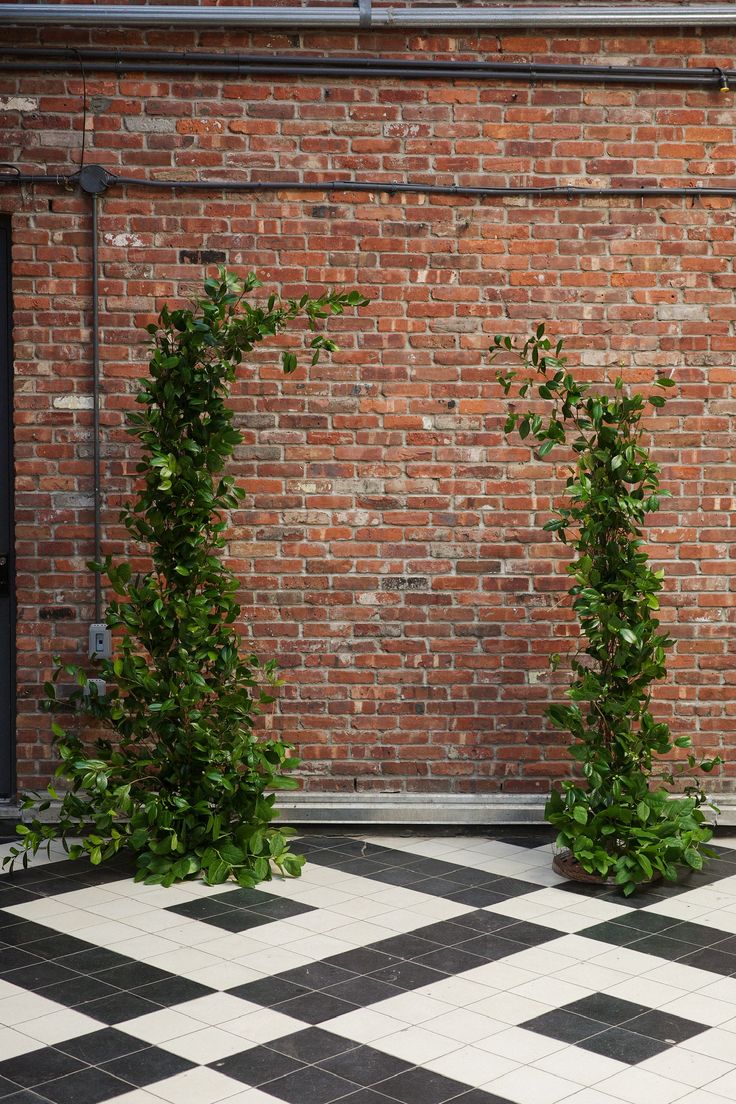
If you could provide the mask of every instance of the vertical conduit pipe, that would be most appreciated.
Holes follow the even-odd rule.
[[[93,479],[94,537],[94,560],[98,565],[101,561],[100,426],[100,363],[99,340],[99,285],[98,210],[99,194],[94,192],[90,195],[91,203],[92,254],[92,359],[93,381]],[[101,575],[98,569],[94,574],[94,586],[95,624],[101,623],[102,615],[102,590]]]

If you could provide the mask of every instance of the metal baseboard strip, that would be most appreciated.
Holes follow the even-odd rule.
[[[377,826],[404,825],[413,827],[507,825],[541,825],[545,823],[544,814],[545,797],[538,795],[496,795],[344,794],[307,793],[281,794],[278,800],[281,819],[295,824],[356,825],[363,824]],[[715,822],[722,827],[736,825],[736,795],[725,795],[714,802],[720,810]]]
[[[382,827],[397,825],[420,828],[509,825],[544,825],[544,795],[501,795],[347,794],[295,793],[280,793],[276,802],[282,822],[298,825],[364,825]],[[713,798],[719,811],[713,820],[720,827],[736,826],[736,793]],[[17,805],[0,803],[0,818],[5,819],[16,817],[27,822],[34,816],[31,810],[21,811]],[[38,819],[53,823],[58,819],[58,802],[53,803]]]

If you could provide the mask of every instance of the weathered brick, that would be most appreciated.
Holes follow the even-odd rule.
[[[347,176],[466,183],[692,184],[693,198],[488,198],[278,191],[261,194],[110,189],[100,200],[104,550],[116,552],[127,539],[116,513],[132,487],[136,458],[122,421],[147,360],[143,328],[166,302],[190,300],[214,264],[252,271],[284,294],[357,284],[371,297],[370,305],[331,324],[342,350],[331,360],[284,379],[275,349],[260,348],[240,372],[233,399],[243,439],[234,470],[247,498],[234,516],[229,555],[242,583],[243,629],[250,649],[279,659],[287,680],[271,725],[301,747],[305,785],[327,792],[542,793],[569,769],[562,739],[542,719],[546,701],[561,694],[565,679],[546,670],[550,653],[575,649],[576,631],[566,598],[565,550],[541,531],[563,475],[502,438],[503,406],[485,355],[496,331],[523,337],[542,319],[593,382],[619,372],[637,386],[664,367],[681,387],[665,413],[651,420],[672,495],[651,532],[651,553],[669,572],[662,619],[678,643],[656,710],[709,753],[736,744],[736,678],[729,660],[735,598],[733,419],[736,412],[733,201],[698,197],[696,184],[730,184],[736,162],[733,111],[715,90],[496,82],[302,81],[87,73],[87,159],[127,174],[196,181],[204,174],[293,182]],[[50,771],[49,723],[37,711],[40,688],[55,652],[79,659],[93,614],[92,551],[89,200],[77,192],[43,186],[0,191],[0,209],[13,215],[19,722],[18,765],[21,785],[37,785]],[[25,171],[68,173],[79,158],[82,90],[79,72],[2,75],[0,161],[21,163]],[[724,36],[623,31],[608,34],[462,34],[463,55],[485,57],[497,52],[535,62],[564,57],[610,64],[717,66],[732,48]],[[300,36],[217,34],[221,51],[307,49],[342,56],[389,47],[393,56],[417,56],[417,39],[392,31],[385,39],[340,32]],[[125,36],[45,29],[44,44],[191,49],[201,43],[193,31],[126,30]],[[423,35],[421,53],[452,56],[459,46],[445,34]],[[15,28],[12,42],[34,45],[35,31]],[[736,768],[729,763],[719,786],[736,789]],[[293,335],[277,346],[300,349]]]

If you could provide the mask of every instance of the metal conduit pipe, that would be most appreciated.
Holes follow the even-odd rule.
[[[203,180],[171,179],[149,179],[142,177],[119,176],[98,165],[87,165],[82,172],[69,175],[14,173],[0,171],[0,185],[37,184],[53,184],[67,188],[78,185],[86,191],[101,193],[112,187],[149,188],[159,190],[244,192],[259,193],[287,192],[328,193],[336,191],[349,193],[406,194],[469,197],[477,198],[506,197],[573,198],[608,197],[657,198],[675,197],[697,199],[712,197],[736,198],[736,186],[694,186],[674,185],[651,186],[535,185],[451,185],[375,180],[291,181],[283,178],[263,181],[212,178]]]
[[[649,66],[612,66],[552,63],[452,61],[374,57],[321,57],[294,55],[250,55],[132,50],[75,50],[60,48],[0,48],[0,71],[76,71],[82,63],[87,72],[155,72],[187,75],[196,72],[204,75],[240,77],[294,75],[312,78],[352,78],[358,73],[366,79],[498,80],[534,82],[568,82],[713,87],[728,92],[730,83],[736,80],[736,71],[714,67],[677,68]]]
[[[727,27],[736,25],[736,7],[733,3],[667,4],[525,6],[515,7],[490,6],[458,7],[373,7],[368,0],[361,0],[358,7],[243,7],[237,6],[66,4],[0,4],[0,24],[10,24],[98,26],[102,25],[177,26],[362,29],[479,29],[552,27],[575,30],[581,28],[664,27],[705,26]]]

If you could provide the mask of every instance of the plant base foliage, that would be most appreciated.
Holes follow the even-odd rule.
[[[53,681],[46,684],[47,708],[57,708],[56,687],[61,676],[72,676],[79,686],[72,696],[105,732],[91,747],[80,735],[56,723],[53,732],[61,763],[57,773],[67,785],[58,826],[35,821],[20,828],[24,845],[10,853],[11,865],[56,838],[84,837],[68,851],[99,864],[126,847],[137,855],[138,879],[165,885],[201,875],[212,885],[233,877],[245,887],[271,877],[273,868],[297,876],[304,859],[288,850],[290,830],[273,827],[275,790],[297,786],[288,774],[298,763],[290,745],[253,731],[258,707],[274,700],[269,691],[279,684],[273,662],[242,654],[238,632],[237,580],[222,561],[228,513],[240,503],[245,494],[223,469],[242,439],[226,401],[240,364],[252,349],[302,315],[313,332],[327,316],[367,302],[357,291],[284,301],[271,297],[263,307],[250,305],[244,297],[260,285],[253,275],[243,282],[221,269],[217,278],[205,280],[204,295],[193,309],[164,309],[151,333],[150,377],[141,379],[137,402],[145,409],[130,416],[130,432],[142,444],[141,493],[120,515],[132,538],[147,550],[153,569],[137,575],[129,561],[89,565],[105,573],[116,595],[105,617],[117,640],[115,659],[103,661],[95,673],[108,682],[108,694],[97,698],[84,670],[74,665],[57,665]],[[312,363],[336,345],[319,332],[311,338]],[[296,368],[296,355],[288,351],[281,358],[285,372]]]
[[[659,485],[659,469],[644,443],[642,421],[648,403],[656,408],[666,403],[663,394],[629,394],[619,377],[608,393],[596,391],[575,379],[562,353],[562,341],[553,349],[542,327],[519,349],[510,338],[496,337],[492,354],[511,353],[517,364],[496,373],[507,397],[514,387],[526,410],[511,409],[504,430],[538,443],[537,458],[545,458],[557,445],[570,445],[574,458],[566,483],[566,500],[544,527],[574,549],[577,556],[567,569],[573,580],[569,591],[584,641],[571,663],[573,678],[568,691],[569,704],[552,704],[547,713],[553,725],[573,736],[569,751],[585,781],[566,780],[552,793],[546,807],[547,819],[560,831],[557,840],[588,873],[613,878],[626,894],[657,876],[675,880],[680,865],[699,870],[712,851],[705,846],[712,835],[703,810],[707,799],[699,783],[687,778],[681,792],[673,796],[666,787],[685,772],[712,770],[720,758],[698,761],[690,749],[680,762],[663,759],[678,749],[692,748],[689,735],[673,737],[667,724],[656,720],[650,710],[652,684],[666,675],[666,649],[674,643],[661,629],[657,614],[664,572],[652,570],[643,547],[642,526],[666,493]],[[660,376],[655,382],[661,389],[673,386],[672,379]]]

